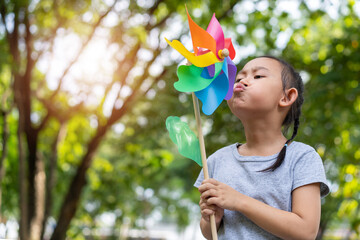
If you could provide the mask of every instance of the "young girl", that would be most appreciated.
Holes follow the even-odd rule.
[[[203,234],[207,239],[211,239],[210,220],[210,215],[215,214],[219,238],[228,240],[237,239],[315,239],[319,227],[321,208],[321,198],[327,195],[329,191],[321,158],[313,148],[305,144],[293,140],[297,133],[303,98],[303,84],[300,75],[286,62],[274,57],[267,56],[254,59],[246,64],[242,70],[238,73],[233,92],[233,97],[227,102],[234,115],[238,117],[244,126],[246,142],[242,144],[236,143],[218,150],[208,158],[208,164],[210,179],[204,180],[202,170],[195,184],[201,193],[200,206],[202,216],[200,226]],[[282,127],[288,128],[294,122],[293,134],[289,140],[282,133]]]

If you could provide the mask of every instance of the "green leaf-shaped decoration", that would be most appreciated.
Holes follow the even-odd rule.
[[[202,163],[201,158],[199,141],[196,135],[189,127],[186,122],[182,122],[179,117],[173,116],[169,116],[166,120],[166,127],[169,133],[171,140],[177,145],[179,153],[183,156],[191,159],[195,161],[198,165],[202,167]]]

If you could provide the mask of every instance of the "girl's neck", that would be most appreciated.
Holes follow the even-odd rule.
[[[279,152],[284,145],[287,139],[286,139],[281,130],[281,126],[276,126],[276,124],[264,122],[263,120],[258,122],[254,121],[250,123],[243,123],[245,131],[246,143],[242,145],[239,149],[239,153],[242,155],[251,155],[266,156],[275,154]]]

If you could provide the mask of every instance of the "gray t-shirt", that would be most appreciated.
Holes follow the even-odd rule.
[[[311,146],[298,142],[293,141],[287,148],[286,156],[281,166],[273,172],[257,172],[272,165],[276,160],[278,154],[267,156],[241,156],[237,151],[238,143],[225,147],[217,151],[213,154],[207,160],[210,178],[213,178],[232,187],[239,192],[263,202],[273,207],[290,212],[292,211],[292,191],[301,186],[313,183],[319,182],[321,190],[321,197],[325,197],[329,192],[323,164],[321,159],[317,152]],[[232,211],[225,209],[224,212],[223,223],[218,232],[219,240],[252,239],[281,239],[259,227],[241,213],[236,211]],[[195,187],[199,187],[204,179],[202,169],[194,185]]]

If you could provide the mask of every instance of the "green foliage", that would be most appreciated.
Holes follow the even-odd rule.
[[[18,205],[18,187],[19,183],[18,172],[18,154],[16,133],[17,131],[17,117],[15,113],[13,113],[8,116],[7,120],[9,128],[9,137],[7,142],[8,146],[8,152],[7,157],[4,162],[5,173],[3,181],[1,182],[2,186],[2,192],[3,190],[2,199],[1,214],[6,217],[10,217],[19,214]],[[1,125],[4,119],[1,119]],[[0,154],[3,154],[2,150]]]

